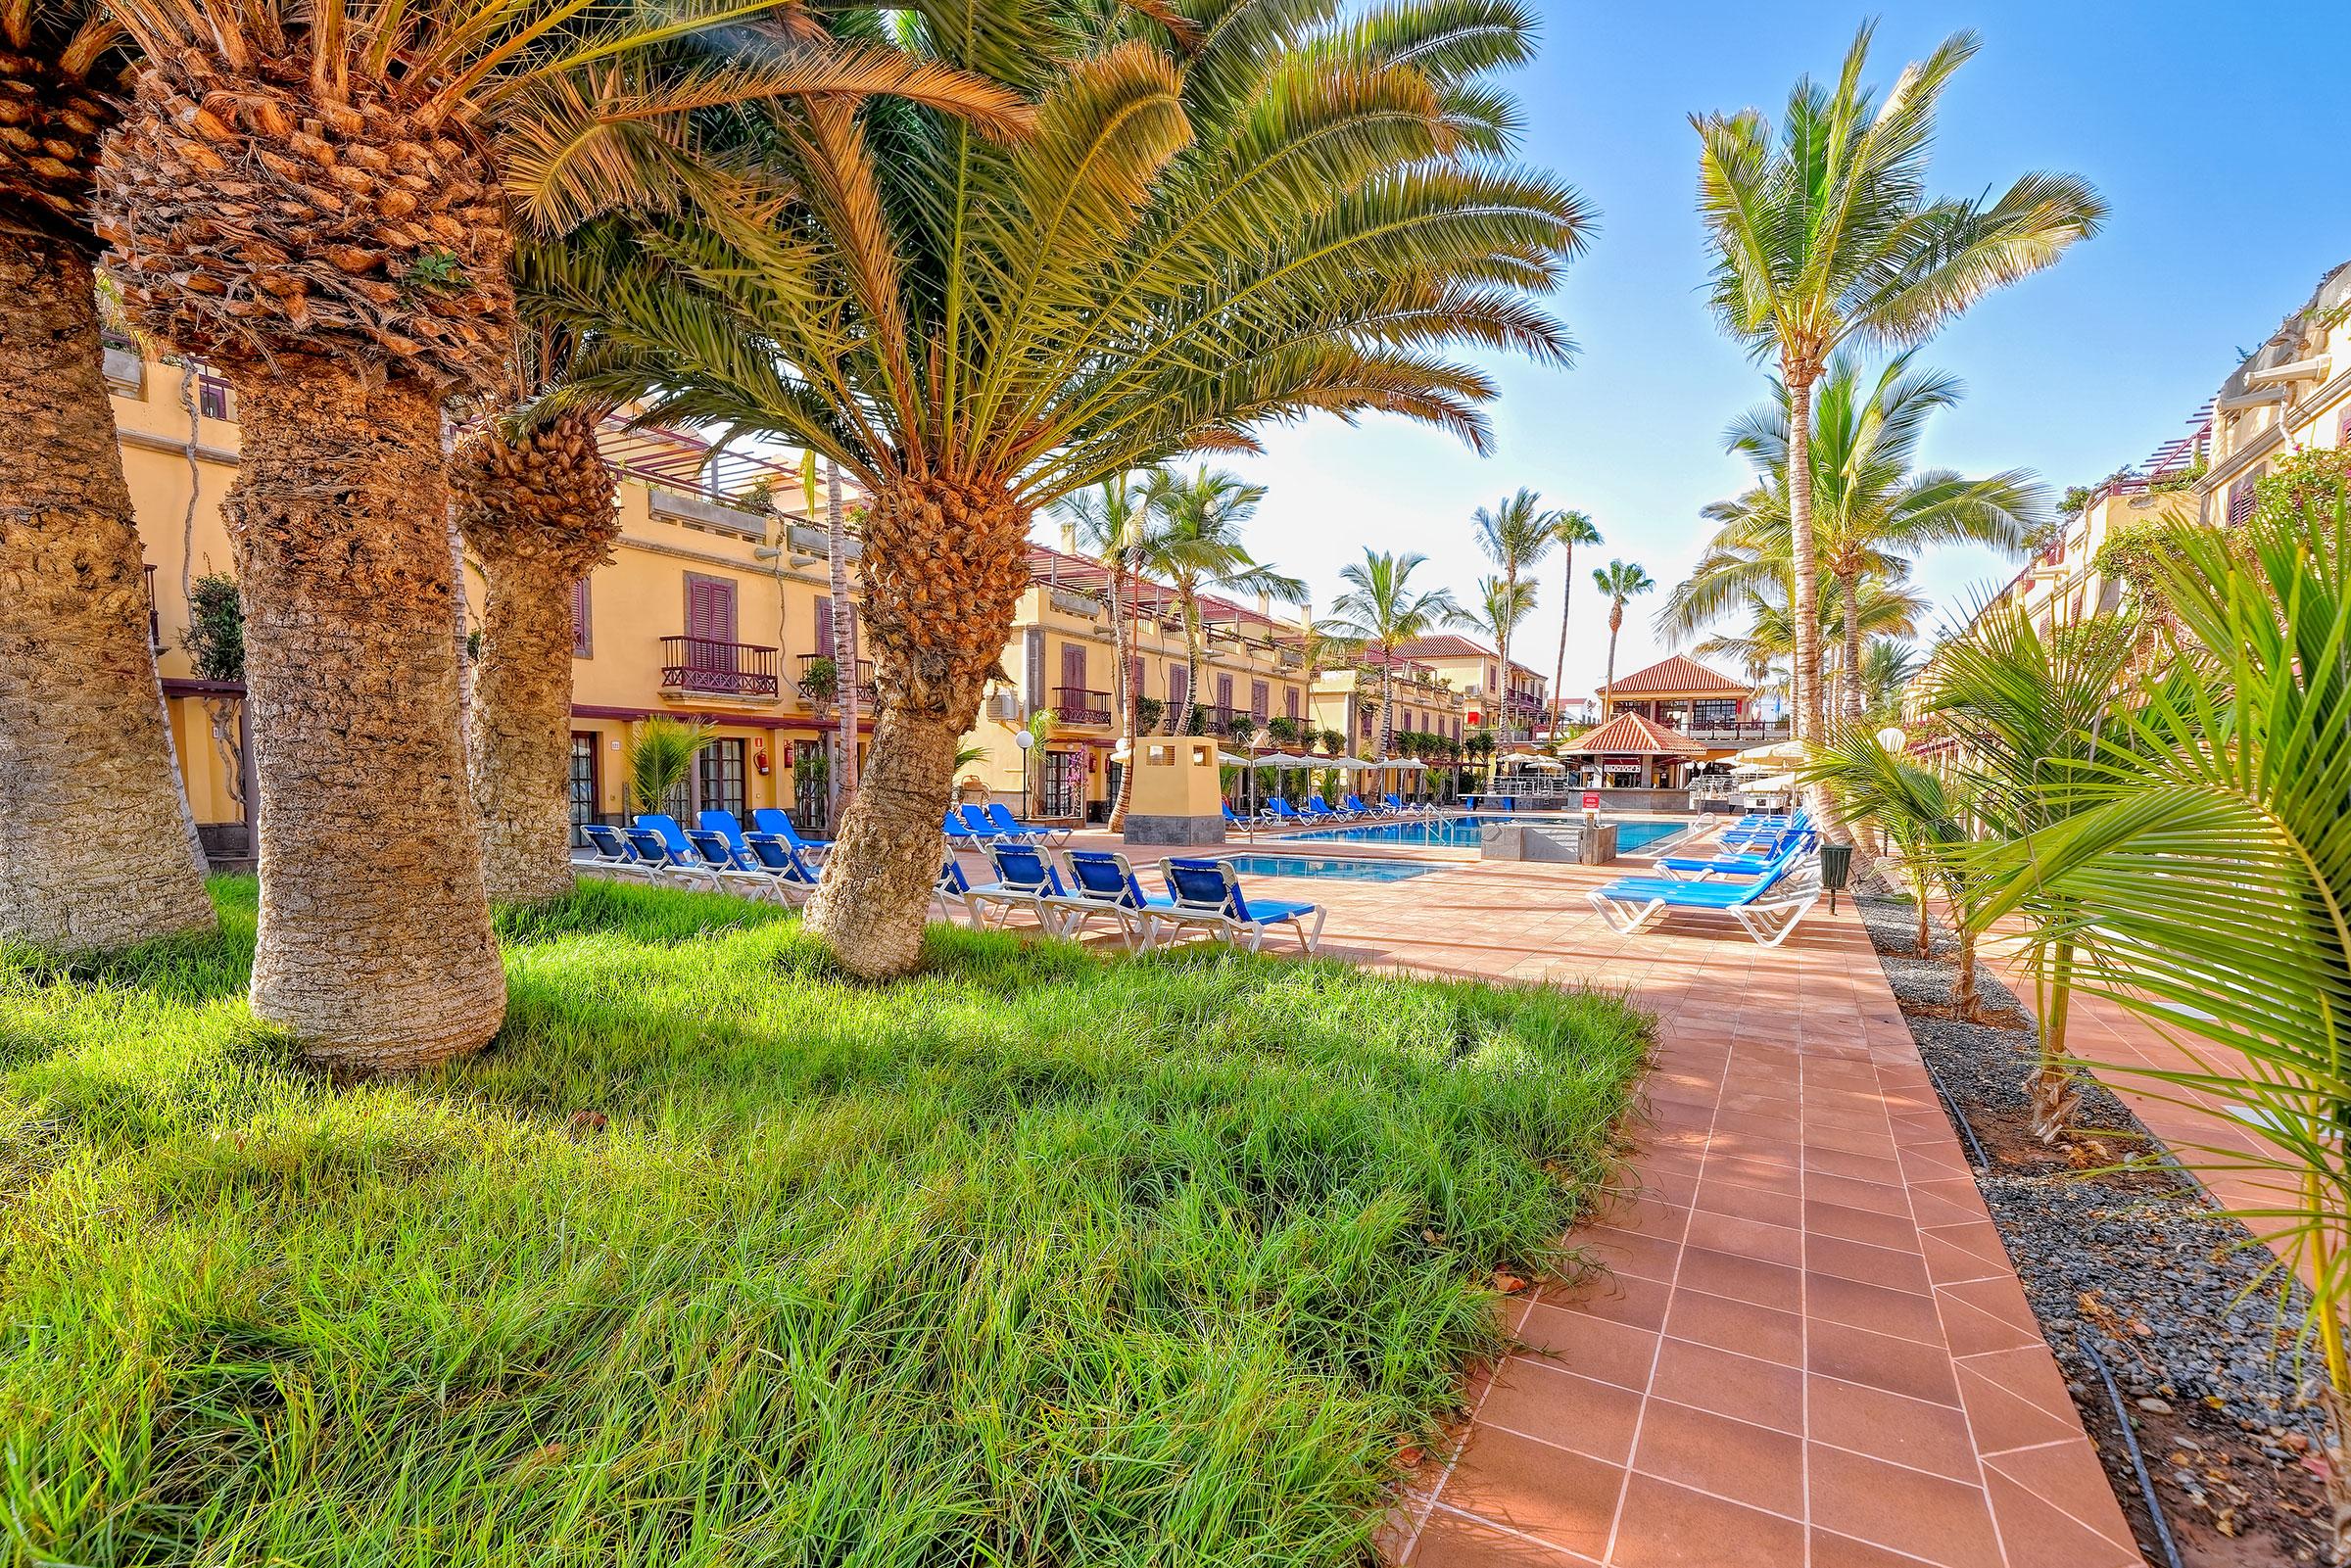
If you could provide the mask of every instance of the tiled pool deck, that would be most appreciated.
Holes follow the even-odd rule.
[[[1781,949],[1762,949],[1726,925],[1679,918],[1629,939],[1608,932],[1583,898],[1604,875],[1572,866],[1453,864],[1400,884],[1284,881],[1281,891],[1327,905],[1325,953],[1427,973],[1619,986],[1662,1021],[1627,1194],[1572,1237],[1612,1271],[1597,1283],[1545,1287],[1513,1305],[1511,1326],[1526,1348],[1472,1385],[1473,1414],[1456,1451],[1424,1466],[1387,1534],[1391,1559],[1424,1568],[1496,1564],[1837,1568],[1926,1563],[1954,1568],[2119,1568],[2141,1561],[1856,918],[1818,907]]]

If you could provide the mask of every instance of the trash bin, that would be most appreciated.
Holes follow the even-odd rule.
[[[1820,876],[1823,887],[1830,893],[1832,914],[1836,911],[1838,893],[1847,888],[1849,879],[1853,851],[1852,845],[1828,843],[1821,846],[1818,852]]]

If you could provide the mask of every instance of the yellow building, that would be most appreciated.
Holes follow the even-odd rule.
[[[1532,730],[1548,706],[1549,678],[1512,659],[1506,675],[1497,651],[1463,635],[1442,634],[1400,644],[1397,656],[1426,669],[1463,694],[1465,727],[1492,729],[1502,740],[1530,739]]]
[[[1101,818],[1116,791],[1120,769],[1120,718],[1115,705],[1117,654],[1106,571],[1099,563],[1066,549],[1031,546],[1031,584],[1015,609],[1015,632],[1002,660],[1004,679],[991,688],[964,746],[983,753],[958,771],[959,792],[1060,819]],[[1218,595],[1202,595],[1203,642],[1199,692],[1189,691],[1184,630],[1173,591],[1158,583],[1128,580],[1121,594],[1133,643],[1128,666],[1139,697],[1158,707],[1160,731],[1177,730],[1190,706],[1204,708],[1207,732],[1228,739],[1236,720],[1246,720],[1260,744],[1270,720],[1308,721],[1304,659],[1288,642],[1302,629],[1262,602],[1255,609]],[[1053,715],[1044,742],[1025,756],[1017,740],[1033,714]]]
[[[781,499],[800,494],[792,470],[750,455],[712,452],[689,436],[612,428],[605,449],[619,472],[620,536],[612,561],[574,591],[573,820],[618,820],[625,810],[623,761],[634,727],[654,714],[706,723],[713,731],[681,806],[791,806],[795,749],[822,741],[833,710],[802,687],[805,668],[832,645],[823,531],[760,504],[765,492]],[[238,756],[244,725],[241,682],[203,680],[186,647],[193,590],[206,575],[234,576],[234,556],[218,509],[237,468],[239,442],[234,397],[222,381],[151,360],[119,344],[107,356],[119,439],[148,563],[151,615],[173,733],[194,810],[216,858],[248,855]],[[469,563],[465,579],[468,631],[477,629],[485,585]]]
[[[834,615],[823,530],[802,513],[797,470],[748,452],[715,451],[686,432],[625,428],[616,420],[604,433],[604,451],[619,475],[620,535],[611,561],[574,589],[572,785],[574,825],[625,817],[625,759],[635,728],[653,715],[704,723],[713,736],[675,809],[786,807],[811,827],[825,819],[822,772],[794,765],[825,754],[837,721],[837,689],[829,689]],[[196,815],[217,859],[245,857],[242,682],[203,680],[185,646],[193,595],[206,575],[234,576],[234,556],[219,512],[239,457],[235,399],[222,381],[148,360],[120,343],[107,356],[119,436],[148,563],[152,620],[176,745]],[[1116,785],[1113,646],[1100,567],[1070,552],[1036,547],[1003,670],[967,743],[984,752],[958,774],[964,784],[1021,810],[1025,762],[1013,737],[1032,712],[1050,708],[1057,718],[1032,766],[1050,815],[1101,815]],[[1175,717],[1196,700],[1220,736],[1244,716],[1260,731],[1275,716],[1307,724],[1309,707],[1296,622],[1218,596],[1205,598],[1201,692],[1187,694],[1183,633],[1171,591],[1146,583],[1135,626],[1138,689]],[[477,630],[485,584],[469,562],[465,576],[467,631]],[[857,660],[861,735],[871,734],[871,663]]]
[[[1367,649],[1346,667],[1320,672],[1315,685],[1312,703],[1315,731],[1341,733],[1351,755],[1372,757],[1382,731],[1378,713],[1383,689],[1390,689],[1396,707],[1393,732],[1437,735],[1458,745],[1475,726],[1468,695],[1429,664],[1399,653],[1395,660],[1392,685],[1382,680],[1388,663],[1378,649]]]
[[[2213,524],[2242,523],[2252,512],[2255,484],[2279,458],[2302,451],[2351,445],[2351,261],[2329,270],[2307,301],[2295,310],[2223,383],[2211,403],[2206,465],[2195,487],[2201,520]]]

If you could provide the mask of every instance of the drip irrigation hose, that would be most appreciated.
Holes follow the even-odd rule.
[[[1990,1173],[1989,1157],[1964,1114],[1944,1089],[1933,1068],[1925,1064],[1922,1055],[1921,1064],[1925,1068],[1931,1083],[1947,1114],[1961,1132],[1971,1152],[1972,1163],[1980,1172]]]
[[[2078,1346],[2099,1377],[2112,1407],[2140,1493],[2150,1515],[2166,1568],[2185,1568],[2171,1533],[2121,1393],[2107,1365],[2086,1333],[2077,1333]]]

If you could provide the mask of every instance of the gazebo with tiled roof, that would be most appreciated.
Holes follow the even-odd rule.
[[[1689,761],[1705,756],[1705,745],[1635,712],[1626,711],[1558,748],[1561,757],[1584,757],[1597,767],[1601,784],[1636,788],[1671,788],[1677,784],[1672,772]]]
[[[1632,713],[1697,742],[1709,757],[1718,758],[1745,748],[1787,738],[1790,731],[1786,719],[1765,719],[1757,710],[1755,685],[1677,654],[1620,677],[1603,693],[1604,719]]]

